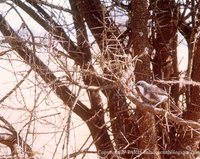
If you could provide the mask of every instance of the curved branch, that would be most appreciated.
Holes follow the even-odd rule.
[[[0,133],[0,143],[9,147],[11,151],[13,158],[16,154],[17,156],[21,154],[22,153],[17,150],[18,146],[20,146],[28,156],[30,159],[34,159],[34,153],[31,147],[24,141],[23,140],[19,135],[13,126],[5,119],[1,116],[0,117],[0,121],[2,121],[3,122],[5,126],[3,127],[1,127],[9,131],[11,133]]]
[[[31,51],[14,31],[5,20],[3,16],[1,14],[0,16],[0,29],[2,33],[6,38],[8,42],[12,47],[21,57],[35,72],[39,74],[42,79],[48,84],[50,84],[50,86],[60,98],[63,102],[71,108],[73,105],[76,98],[72,92],[65,86],[63,85],[61,81],[56,78],[56,77],[46,65]],[[89,109],[80,101],[78,101],[74,109],[74,112],[85,121],[86,120],[87,120],[92,116]]]

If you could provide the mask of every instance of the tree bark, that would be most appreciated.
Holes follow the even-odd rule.
[[[150,52],[148,38],[147,22],[148,16],[148,8],[147,1],[145,0],[132,0],[131,3],[131,9],[132,7],[131,13],[132,13],[131,17],[132,39],[132,56],[138,56],[139,58],[135,68],[135,75],[136,81],[143,80],[150,82],[152,77],[150,67]],[[136,110],[137,114],[138,126],[138,137],[140,138],[138,146],[139,151],[144,154],[141,155],[141,158],[145,158],[160,159],[160,154],[156,152],[158,152],[159,151],[157,141],[157,134],[155,124],[155,118],[153,114],[146,112],[141,112],[140,110]],[[152,152],[153,154],[148,153],[148,152]]]

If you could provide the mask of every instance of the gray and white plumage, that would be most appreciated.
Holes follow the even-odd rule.
[[[164,90],[156,86],[157,85],[150,84],[144,81],[139,81],[134,85],[136,86],[136,90],[140,96],[143,101],[143,102],[154,105],[155,107],[161,104],[162,103],[167,102],[169,99],[170,106],[179,114],[183,113],[182,112],[181,109],[174,104],[169,98],[169,97],[168,93]]]
[[[169,99],[168,96],[167,92],[160,88],[155,85],[150,84],[144,81],[139,81],[135,84],[136,88],[136,89],[138,93],[143,101],[144,102],[155,105],[156,106],[162,103],[167,101]]]

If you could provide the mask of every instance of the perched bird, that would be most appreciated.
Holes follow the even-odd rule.
[[[168,94],[166,91],[160,88],[155,85],[150,84],[144,81],[139,81],[134,85],[136,86],[136,90],[140,96],[144,103],[145,102],[150,104],[154,104],[152,105],[157,106],[164,102],[165,102],[169,99]]]
[[[134,85],[136,86],[136,90],[140,96],[143,101],[143,102],[154,105],[155,107],[161,104],[162,103],[169,101],[170,106],[179,114],[183,113],[182,112],[181,109],[172,102],[169,97],[168,93],[164,90],[156,86],[157,85],[150,84],[144,81],[139,81]]]

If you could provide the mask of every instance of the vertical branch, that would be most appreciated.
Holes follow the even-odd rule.
[[[191,17],[192,28],[191,31],[190,36],[187,42],[188,42],[188,66],[187,70],[186,79],[190,80],[192,79],[193,65],[194,67],[193,63],[194,59],[194,54],[196,47],[196,32],[197,34],[196,29],[197,31],[196,24],[196,11],[195,7],[196,9],[195,1],[193,0],[191,2],[191,11],[190,9]],[[187,86],[187,95],[186,93],[187,97],[187,105],[190,105],[191,103],[191,86]]]
[[[80,12],[80,8],[79,10],[81,3],[79,1],[75,0],[69,0],[70,2],[70,3],[72,10],[73,19],[76,32],[77,45],[80,49],[81,51],[82,49],[82,55],[84,63],[86,63],[90,61],[91,59],[91,55],[89,43],[87,34],[86,27],[84,23],[83,17]]]
[[[94,139],[96,143],[101,143],[96,145],[97,150],[108,150],[113,150],[113,148],[106,126],[104,118],[105,112],[104,114],[102,100],[101,98],[98,90],[87,90],[88,95],[91,105],[91,109],[95,114],[95,116],[89,122],[94,123],[97,128],[93,131],[99,132],[96,134],[98,134]],[[84,52],[82,52],[83,56],[83,59],[84,63],[83,67],[92,73],[96,73],[93,67],[87,65],[91,60],[91,54],[90,49],[88,44],[88,40],[86,28],[84,22],[83,17],[80,11],[82,9],[81,2],[77,0],[70,0],[70,4],[72,9],[74,24],[76,32],[76,36],[78,48]],[[83,71],[82,74],[83,80],[86,85],[91,85],[91,80],[92,76],[88,75],[86,75]],[[92,130],[91,133],[93,133]]]
[[[132,4],[131,26],[132,30],[132,56],[141,56],[138,61],[136,65],[135,71],[136,77],[136,81],[141,80],[143,80],[150,81],[151,77],[150,62],[150,57],[148,37],[147,23],[148,17],[148,11],[147,6],[148,8],[147,1],[145,0],[132,0],[131,4]]]
[[[132,56],[139,56],[138,62],[136,63],[135,72],[136,81],[140,80],[144,80],[150,82],[152,75],[151,77],[150,61],[150,57],[148,37],[147,23],[148,19],[148,5],[146,0],[132,0],[131,3],[132,13],[131,17],[132,39],[133,43],[132,44]],[[160,154],[156,153],[152,155],[147,154],[145,153],[146,149],[147,149],[153,152],[157,152],[158,151],[157,134],[155,124],[155,118],[153,114],[146,112],[142,112],[139,110],[137,110],[137,115],[136,117],[138,121],[138,124],[137,122],[139,128],[138,133],[138,138],[140,138],[139,142],[138,149],[144,151],[144,154],[142,154],[142,158],[154,158],[158,159],[160,158]]]
[[[177,8],[174,1],[168,0],[158,0],[153,10],[154,10],[155,18],[155,28],[156,33],[154,39],[153,44],[155,48],[155,56],[153,60],[153,70],[155,77],[159,79],[163,79],[178,78],[177,72],[177,60],[176,62],[177,58],[176,59],[177,53],[176,51],[177,47],[177,16],[178,18]],[[175,65],[173,68],[173,64]]]

